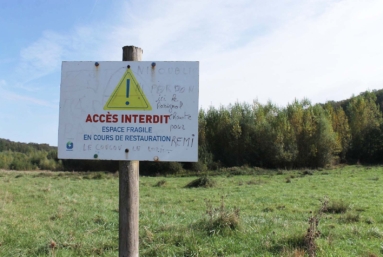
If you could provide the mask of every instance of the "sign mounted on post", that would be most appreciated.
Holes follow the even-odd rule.
[[[60,95],[59,131],[58,140],[58,158],[63,159],[89,159],[112,160],[186,161],[194,162],[198,161],[198,104],[199,82],[199,62],[119,62],[63,62]]]

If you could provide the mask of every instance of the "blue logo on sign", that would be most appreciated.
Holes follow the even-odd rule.
[[[68,141],[66,145],[67,152],[68,151],[72,151],[74,146],[73,142],[69,141]]]

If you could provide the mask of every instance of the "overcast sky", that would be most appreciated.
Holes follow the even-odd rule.
[[[123,45],[133,45],[143,48],[143,61],[200,61],[200,107],[205,109],[241,102],[252,103],[256,98],[263,104],[269,100],[282,108],[296,99],[308,98],[312,103],[323,103],[329,100],[344,100],[365,90],[383,89],[383,0],[234,0],[230,1],[184,0],[111,1],[103,0],[0,0],[0,138],[23,142],[46,143],[57,146],[58,119],[60,95],[61,61],[121,61]]]

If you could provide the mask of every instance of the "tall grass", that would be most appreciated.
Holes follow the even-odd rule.
[[[311,230],[321,232],[312,234],[316,256],[381,256],[382,229],[383,219],[381,212],[383,205],[383,180],[370,180],[381,176],[383,167],[366,168],[350,166],[331,170],[316,171],[310,176],[300,176],[301,171],[284,171],[282,175],[272,172],[261,175],[214,176],[215,187],[184,188],[198,177],[172,177],[162,178],[140,177],[140,256],[309,256],[307,233],[311,223],[318,227]],[[0,171],[0,256],[116,256],[118,251],[118,178],[115,174],[93,173],[14,172]],[[332,211],[323,211],[316,224],[307,221],[315,215],[325,196],[329,199],[328,208],[334,203]],[[334,211],[339,209],[339,198],[347,207],[344,211]],[[262,181],[262,183],[242,183],[247,181]],[[291,179],[290,183],[286,183],[286,175]]]

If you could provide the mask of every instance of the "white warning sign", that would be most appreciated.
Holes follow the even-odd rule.
[[[198,104],[199,82],[199,62],[63,62],[60,92],[59,138],[58,147],[59,159],[135,160],[166,161],[198,161]]]

